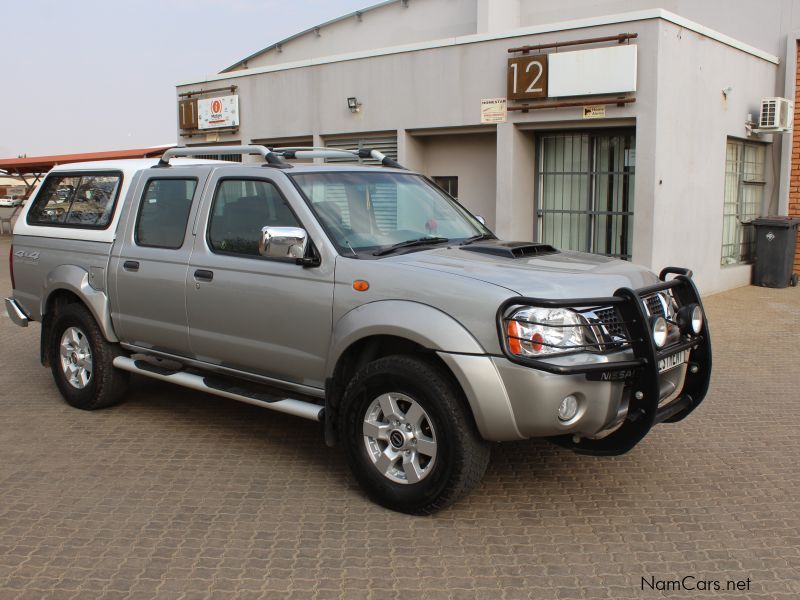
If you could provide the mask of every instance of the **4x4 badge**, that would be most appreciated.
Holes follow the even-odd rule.
[[[14,252],[14,255],[24,260],[32,262],[38,262],[40,255],[39,251],[26,252],[22,250],[17,250],[19,251]]]

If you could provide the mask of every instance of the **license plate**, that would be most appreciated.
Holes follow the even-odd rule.
[[[659,361],[658,368],[658,373],[663,373],[687,362],[689,357],[690,350],[684,350],[669,356]]]

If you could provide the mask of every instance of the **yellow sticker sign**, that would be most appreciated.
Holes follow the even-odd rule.
[[[605,118],[606,114],[605,105],[594,105],[590,106],[583,106],[583,118],[588,119]]]

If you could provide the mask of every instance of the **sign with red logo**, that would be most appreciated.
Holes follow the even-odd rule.
[[[235,127],[239,125],[239,116],[238,95],[231,95],[205,99],[198,99],[197,103],[198,113],[198,129],[211,129],[225,127]]]

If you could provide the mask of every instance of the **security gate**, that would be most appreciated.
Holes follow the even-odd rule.
[[[539,180],[537,206],[539,240],[565,250],[575,250],[596,253],[630,260],[632,251],[633,199],[635,171],[635,132],[631,130],[609,134],[588,132],[544,134],[539,139]]]

